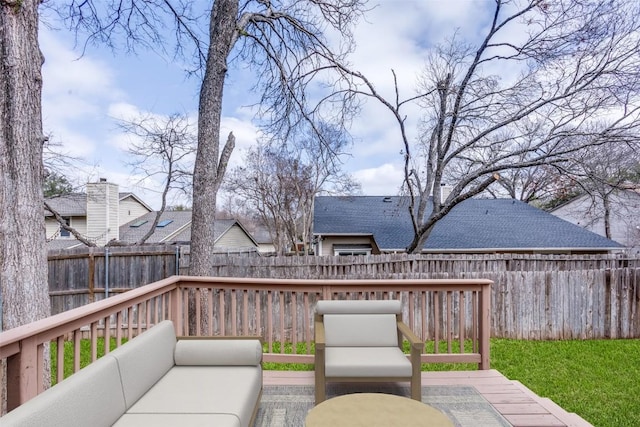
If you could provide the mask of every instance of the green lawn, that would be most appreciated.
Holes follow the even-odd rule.
[[[569,412],[575,412],[597,427],[640,427],[640,340],[541,341],[491,339],[491,366],[510,379],[518,380],[540,396],[549,398]],[[297,370],[313,370],[313,365],[264,363],[264,369]],[[476,365],[429,364],[423,366],[423,370],[453,370],[476,369]],[[88,363],[90,351],[88,342],[82,342],[82,367]],[[65,377],[72,372],[71,358],[67,356],[69,366],[65,366]],[[67,343],[64,350],[68,356],[73,352],[71,343]],[[103,343],[100,339],[98,346],[99,354],[102,355]],[[55,345],[52,345],[52,361],[55,361]],[[305,353],[305,349],[300,345],[296,352]],[[292,350],[290,345],[284,351],[289,354]],[[276,343],[272,351],[280,352]],[[113,338],[110,347],[116,346]]]
[[[543,342],[495,339],[491,343],[491,366],[510,379],[518,380],[540,396],[549,398],[568,411],[576,413],[597,427],[640,427],[640,340],[543,341]]]

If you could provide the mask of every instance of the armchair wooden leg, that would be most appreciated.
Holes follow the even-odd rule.
[[[316,369],[315,382],[315,406],[322,402],[326,399],[326,392],[325,385],[324,372],[320,373]]]
[[[421,379],[421,356],[419,348],[413,349],[412,347],[411,354],[412,371],[411,390],[411,398],[418,401],[422,401]]]
[[[411,385],[411,398],[418,401],[421,401],[422,399],[421,381],[414,378],[412,378]]]

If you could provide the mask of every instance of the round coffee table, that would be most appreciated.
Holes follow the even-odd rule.
[[[305,427],[333,427],[352,426],[373,427],[377,426],[384,427],[400,426],[404,427],[408,426],[453,427],[454,425],[442,412],[421,402],[404,397],[389,394],[375,393],[355,393],[332,398],[321,403],[309,411],[305,421]]]

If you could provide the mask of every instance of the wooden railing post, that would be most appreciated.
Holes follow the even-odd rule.
[[[7,411],[14,409],[38,394],[38,375],[42,375],[42,369],[38,365],[38,359],[37,342],[34,335],[20,341],[20,352],[7,358]]]
[[[491,284],[483,284],[481,288],[480,306],[479,313],[480,316],[479,321],[480,337],[479,350],[481,359],[478,368],[482,370],[486,370],[490,369],[490,344],[491,322]]]
[[[175,330],[177,335],[185,335],[183,328],[183,323],[182,308],[183,303],[182,298],[182,289],[178,284],[170,293],[170,297],[169,318],[173,321]]]

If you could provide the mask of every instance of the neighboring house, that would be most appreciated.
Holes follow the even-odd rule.
[[[640,251],[640,188],[616,191],[611,193],[609,201],[609,219],[611,239],[629,248]],[[605,211],[602,197],[593,199],[588,195],[581,195],[553,209],[549,213],[605,237]]]
[[[423,252],[452,253],[490,253],[501,252],[554,253],[598,253],[620,250],[621,245],[522,202],[511,199],[468,199],[455,207],[435,225],[423,248]],[[316,253],[320,255],[362,255],[383,253],[404,252],[412,240],[413,229],[408,209],[409,197],[357,196],[347,196],[341,197],[324,196],[315,198],[313,231]]]
[[[276,254],[276,249],[269,231],[266,227],[259,226],[254,229],[252,233],[253,238],[254,238],[258,245],[258,251],[262,254]]]
[[[85,193],[73,193],[50,198],[45,201],[66,220],[66,222],[83,236],[101,246],[114,239],[119,239],[119,227],[124,224],[151,211],[151,208],[133,193],[119,193],[117,184],[110,183],[101,178],[99,182],[87,184]],[[46,236],[49,249],[63,249],[83,245],[70,232],[63,229],[50,211],[45,209]]]
[[[258,252],[258,244],[252,236],[239,221],[232,219],[216,219],[214,225],[214,252]],[[153,234],[148,239],[145,243],[189,244],[191,239],[191,211],[166,211],[162,214]],[[126,244],[132,244],[137,242],[148,232],[154,221],[157,212],[150,212],[120,227],[120,242]]]

